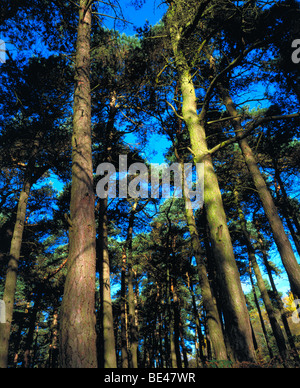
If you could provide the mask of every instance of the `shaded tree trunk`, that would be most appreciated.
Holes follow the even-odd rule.
[[[58,344],[58,312],[56,308],[55,307],[53,314],[53,319],[51,327],[51,343],[49,347],[49,354],[48,367],[54,369],[58,367],[58,357],[59,353]]]
[[[266,268],[269,278],[274,295],[276,299],[277,305],[281,315],[281,317],[285,330],[292,353],[296,362],[299,366],[299,356],[297,348],[289,325],[287,316],[287,312],[284,308],[284,305],[281,299],[276,286],[274,280],[271,267],[269,263],[266,251],[264,247],[263,241],[263,237],[258,229],[258,243],[260,244],[261,250],[263,257],[264,264]]]
[[[247,166],[261,200],[265,213],[268,219],[273,233],[274,239],[281,257],[284,266],[288,275],[292,291],[296,297],[300,296],[300,267],[296,259],[290,242],[287,236],[270,192],[262,175],[259,169],[253,152],[246,138],[244,138],[238,142],[241,149]],[[235,117],[233,121],[233,125],[237,136],[242,133],[243,129],[241,124],[241,120],[238,115],[236,108],[227,90],[220,84],[218,86],[222,100],[230,116]]]
[[[222,326],[215,298],[214,297],[210,286],[202,249],[193,211],[191,205],[191,201],[188,196],[184,195],[185,203],[185,212],[188,226],[191,237],[193,252],[196,260],[199,279],[204,308],[206,312],[208,330],[209,330],[210,337],[215,354],[217,360],[227,360],[227,353],[223,333]]]
[[[6,324],[0,324],[0,368],[7,368],[8,362],[8,357],[10,334],[13,317],[13,313],[17,281],[17,274],[21,250],[26,214],[27,205],[31,187],[31,184],[29,180],[25,180],[22,191],[21,191],[18,204],[16,221],[12,238],[5,284],[3,298],[6,308]]]
[[[34,335],[37,324],[37,318],[40,306],[42,295],[41,293],[38,289],[35,301],[33,306],[30,312],[29,328],[26,339],[25,344],[25,348],[23,364],[22,363],[23,368],[31,368],[32,364],[32,347],[34,339]]]
[[[117,368],[116,354],[113,315],[111,294],[110,275],[110,264],[108,248],[107,213],[107,198],[104,199],[100,199],[99,233],[100,247],[99,257],[101,265],[100,274],[101,304],[102,328],[103,332],[102,336],[103,340],[103,368]]]
[[[283,215],[286,220],[287,225],[289,229],[299,256],[300,256],[300,244],[299,239],[290,218],[290,213],[293,217],[293,220],[296,221],[296,225],[298,233],[299,235],[300,231],[300,226],[296,216],[294,216],[293,211],[290,206],[288,196],[283,183],[278,166],[277,162],[274,157],[273,160],[273,164],[275,172],[275,177],[279,185],[280,191],[282,192],[283,206],[281,206],[281,210]],[[276,192],[278,199],[280,199],[280,195],[277,189]]]
[[[123,252],[122,257],[121,283],[121,356],[122,368],[128,368],[129,364],[127,340],[128,336],[128,332],[126,315],[127,313],[126,308],[127,310],[126,289],[126,254],[127,253]],[[124,246],[124,250],[126,249]]]
[[[263,277],[256,259],[255,250],[251,242],[251,237],[248,231],[244,214],[240,204],[238,191],[235,189],[234,191],[235,201],[241,226],[248,252],[249,258],[257,280],[257,284],[261,294],[268,316],[272,329],[281,357],[285,361],[288,356],[288,349],[287,349],[284,336],[277,318],[275,309],[273,306],[263,279]]]
[[[129,218],[129,224],[128,228],[126,244],[127,260],[127,268],[128,290],[128,312],[129,334],[130,360],[132,368],[138,368],[138,329],[136,325],[136,310],[134,288],[133,286],[134,280],[132,253],[133,226],[138,202],[136,200],[132,207]]]
[[[257,309],[260,321],[264,336],[267,346],[269,354],[271,359],[274,357],[269,341],[266,328],[262,314],[258,299],[253,279],[252,272],[251,261],[249,257],[249,273],[250,281],[252,286],[252,290],[254,297],[255,304]]]
[[[182,363],[180,347],[180,311],[179,301],[176,288],[175,279],[173,280],[171,277],[171,284],[172,306],[172,312],[174,328],[174,343],[175,347],[176,359],[177,368],[182,368]]]
[[[60,350],[61,368],[97,368],[96,335],[95,296],[96,272],[96,241],[95,218],[95,200],[93,184],[93,173],[91,139],[91,117],[90,72],[90,47],[92,14],[91,9],[91,2],[87,0],[80,0],[79,19],[75,63],[75,87],[73,117],[72,154],[72,180],[70,210],[69,248],[68,268],[61,311],[60,326]]]

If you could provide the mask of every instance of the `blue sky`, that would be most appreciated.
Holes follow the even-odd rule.
[[[115,28],[124,33],[128,35],[134,35],[135,33],[134,27],[140,27],[144,26],[147,20],[152,26],[156,24],[160,21],[166,10],[166,5],[161,3],[161,0],[156,0],[152,1],[146,0],[145,4],[138,9],[137,9],[132,5],[132,1],[128,0],[120,3],[122,10],[123,15],[126,20],[133,24],[128,24],[123,28],[119,25]],[[105,23],[110,27],[114,26],[113,25],[113,21],[107,19]]]

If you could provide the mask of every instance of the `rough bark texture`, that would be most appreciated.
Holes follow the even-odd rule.
[[[223,335],[222,326],[219,315],[215,299],[213,296],[208,277],[201,246],[198,232],[193,211],[190,204],[189,205],[190,199],[186,196],[184,196],[186,204],[185,209],[188,227],[191,237],[193,250],[196,260],[198,273],[203,301],[204,308],[206,312],[207,324],[211,341],[215,354],[216,360],[228,360],[226,347]]]
[[[300,297],[300,267],[295,256],[290,242],[287,236],[270,192],[262,175],[258,167],[256,159],[252,150],[246,138],[239,141],[239,144],[249,171],[261,200],[265,213],[269,221],[272,230],[273,236],[289,279],[292,291],[296,297]],[[234,117],[233,124],[237,135],[242,133],[243,129],[235,106],[227,91],[220,84],[219,86],[220,94],[229,114]]]
[[[128,292],[128,307],[129,335],[130,341],[129,341],[131,361],[131,368],[138,368],[138,329],[136,325],[135,303],[135,299],[133,283],[134,280],[132,264],[133,266],[132,253],[132,248],[133,230],[134,220],[136,212],[138,202],[136,200],[132,207],[130,214],[129,221],[129,225],[127,235],[126,247],[127,253],[127,264]]]
[[[121,352],[122,368],[128,368],[129,364],[128,347],[127,345],[128,341],[128,335],[127,318],[126,320],[127,314],[126,285],[126,263],[127,261],[126,248],[125,246],[122,255],[122,259],[121,282]]]
[[[111,294],[110,275],[110,264],[108,248],[107,211],[107,198],[103,199],[100,199],[100,208],[99,237],[101,240],[101,251],[99,257],[101,261],[101,295],[103,332],[103,345],[104,357],[103,368],[117,368],[115,343],[113,314]]]
[[[182,115],[190,135],[191,145],[195,163],[204,163],[204,200],[212,245],[216,263],[218,279],[222,293],[224,308],[224,316],[226,324],[226,329],[229,336],[234,358],[239,361],[255,361],[256,357],[252,336],[250,321],[235,259],[231,240],[228,228],[220,190],[217,177],[214,171],[212,160],[207,147],[204,123],[201,121],[197,111],[197,99],[188,64],[182,51],[180,45],[181,41],[180,30],[173,21],[172,14],[176,13],[176,8],[169,13],[170,36],[181,87],[182,97],[183,102],[182,109]]]
[[[6,306],[6,324],[0,324],[0,368],[7,368],[8,360],[8,354],[10,334],[13,316],[13,312],[16,289],[17,281],[17,274],[19,261],[20,257],[23,234],[25,221],[27,204],[29,196],[31,185],[28,181],[26,181],[20,194],[18,205],[16,221],[12,238],[6,279],[3,298]]]
[[[257,280],[257,285],[260,291],[269,319],[276,342],[281,356],[283,360],[287,360],[288,354],[284,336],[277,318],[276,312],[273,306],[270,298],[261,272],[255,256],[255,250],[252,245],[250,235],[248,231],[244,214],[240,204],[238,191],[235,189],[234,191],[235,201],[237,208],[242,230],[247,248],[249,258]]]
[[[75,87],[73,121],[72,152],[72,182],[70,212],[69,250],[68,269],[61,312],[60,345],[61,367],[66,368],[97,368],[96,340],[95,293],[96,263],[95,204],[93,185],[93,174],[91,140],[91,102],[89,73],[90,75],[90,46],[91,24],[91,7],[87,8],[89,1],[81,0],[80,5],[75,68]]]

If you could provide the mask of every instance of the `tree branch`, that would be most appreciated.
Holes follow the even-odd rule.
[[[172,109],[174,113],[179,119],[184,120],[184,118],[178,114],[178,113],[175,108],[171,103],[166,100],[165,101]]]
[[[253,131],[258,127],[268,122],[272,121],[285,120],[300,117],[300,112],[296,113],[287,115],[269,116],[256,119],[251,122],[247,124],[245,130],[236,136],[220,143],[209,151],[209,154],[213,154],[219,150],[228,146],[245,138]]]

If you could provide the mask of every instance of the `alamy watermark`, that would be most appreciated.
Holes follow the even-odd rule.
[[[119,155],[119,164],[118,173],[113,163],[102,163],[97,167],[96,176],[103,176],[96,185],[96,192],[99,198],[137,198],[146,199],[151,198],[155,199],[164,198],[182,198],[183,194],[191,201],[187,201],[187,206],[192,209],[202,208],[204,199],[204,163],[198,163],[195,165],[191,163],[185,163],[182,165],[179,163],[174,163],[170,165],[164,164],[153,164],[147,165],[143,163],[133,163],[128,168],[128,162],[127,155]]]
[[[6,309],[5,302],[2,300],[0,300],[0,324],[2,324],[6,323]]]
[[[5,63],[6,61],[6,45],[4,41],[0,39],[0,63]]]
[[[300,63],[300,39],[297,39],[292,42],[292,48],[293,48],[297,49],[293,51],[292,55],[292,59],[293,63],[298,64]]]

